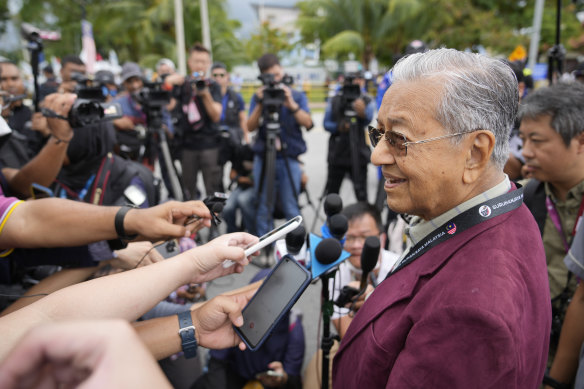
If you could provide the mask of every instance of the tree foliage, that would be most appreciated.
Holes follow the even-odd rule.
[[[85,9],[86,17],[93,25],[94,38],[99,52],[106,54],[112,49],[116,51],[120,61],[135,61],[144,66],[153,66],[160,57],[169,57],[176,61],[177,56],[175,40],[174,9],[174,0],[75,0],[53,0],[49,1],[29,0],[22,0],[23,5],[21,11],[15,18],[17,22],[25,21],[43,28],[61,31],[62,38],[60,42],[46,42],[45,47],[46,54],[60,56],[72,53],[79,53],[81,49],[81,34],[80,21],[82,17],[82,5]],[[228,19],[225,9],[227,0],[208,1],[212,48],[214,59],[223,61],[229,66],[245,60],[245,54],[234,34],[240,26],[239,21]],[[202,41],[199,1],[184,1],[184,17],[185,39],[188,48],[192,43]]]
[[[365,67],[374,56],[383,64],[390,64],[393,58],[403,51],[406,45],[414,39],[421,39],[431,47],[448,47],[465,49],[482,46],[497,54],[509,54],[517,44],[522,44],[527,47],[531,39],[528,28],[532,26],[535,0],[364,0],[360,1],[344,0],[306,0],[296,3],[300,10],[298,22],[303,42],[321,41],[323,58],[345,59],[350,52],[357,55]],[[570,38],[583,34],[582,27],[574,14],[579,6],[569,3],[564,5],[562,17],[562,41],[567,47]],[[548,1],[545,6],[541,37],[541,48],[545,49],[555,42],[555,1]]]
[[[292,50],[295,45],[290,42],[290,37],[284,32],[278,28],[271,26],[268,21],[262,23],[257,32],[253,34],[245,44],[247,56],[249,61],[257,60],[262,55],[266,53],[272,53],[278,55],[284,54]]]

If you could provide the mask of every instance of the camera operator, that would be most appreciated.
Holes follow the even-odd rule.
[[[74,74],[86,74],[86,66],[82,60],[78,56],[72,55],[67,55],[62,58],[61,63],[61,68],[60,73],[62,81],[58,89],[58,92],[63,93],[74,93],[77,86],[77,82],[74,78]],[[42,95],[41,98],[45,98]]]
[[[13,132],[6,146],[0,150],[0,164],[4,167],[15,168],[19,168],[40,151],[46,141],[46,137],[50,135],[46,122],[40,113],[34,113],[23,102],[27,92],[19,69],[15,63],[9,62],[0,62],[0,88],[3,92],[5,101],[2,107],[2,115],[5,119]]]
[[[116,133],[120,155],[133,160],[137,160],[142,156],[140,150],[144,145],[148,129],[147,116],[143,105],[140,101],[139,93],[143,90],[144,86],[143,76],[139,64],[132,62],[128,62],[123,65],[121,77],[124,93],[113,101],[121,104],[123,117],[113,121]],[[173,129],[172,122],[168,111],[162,109],[163,123],[166,127],[168,133],[172,133]]]
[[[329,102],[326,109],[324,120],[324,128],[332,134],[329,139],[328,162],[328,172],[326,193],[338,193],[345,175],[349,174],[353,182],[356,197],[358,201],[367,201],[367,165],[370,159],[370,147],[366,144],[364,131],[373,118],[375,111],[375,101],[364,91],[365,81],[361,72],[347,75],[343,87]],[[357,134],[351,134],[352,130]],[[354,157],[352,153],[358,154]]]
[[[218,123],[222,115],[221,90],[217,83],[207,78],[207,73],[211,65],[210,51],[199,43],[195,43],[190,49],[187,63],[191,74],[186,77],[176,74],[170,75],[165,78],[165,84],[174,87],[174,91],[179,103],[177,108],[182,110],[181,120],[182,142],[182,161],[184,187],[188,190],[191,199],[198,198],[197,179],[199,170],[202,172],[206,195],[222,190],[222,182],[221,167],[219,163],[219,149],[221,141]]]
[[[265,78],[273,78],[274,85],[269,88],[281,88],[284,92],[284,101],[278,112],[280,128],[279,141],[276,145],[277,153],[275,172],[275,180],[276,198],[280,201],[284,215],[288,219],[300,214],[297,199],[294,194],[300,192],[301,171],[300,164],[297,158],[306,151],[306,143],[302,137],[301,126],[311,130],[313,125],[306,96],[302,93],[282,84],[284,72],[277,57],[273,54],[267,53],[257,60],[261,76],[270,75]],[[249,132],[260,130],[252,148],[255,154],[253,174],[255,178],[254,185],[257,194],[259,193],[266,142],[267,128],[263,117],[264,111],[264,92],[267,86],[262,86],[256,91],[250,103],[248,125]],[[266,199],[266,189],[264,184],[258,204],[256,227],[256,231],[260,236],[271,230],[273,209],[268,209]],[[291,178],[287,171],[286,162],[290,168]],[[285,154],[281,153],[285,150]]]
[[[115,81],[115,76],[111,71],[107,70],[101,70],[96,72],[93,80],[94,84],[101,88],[103,95],[105,98],[105,102],[110,102],[117,96],[118,92],[118,87]]]

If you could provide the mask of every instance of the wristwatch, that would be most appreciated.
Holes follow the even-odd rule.
[[[132,209],[137,208],[127,205],[123,205],[118,211],[115,216],[114,225],[115,223],[115,229],[117,233],[120,240],[130,241],[134,239],[138,236],[137,234],[131,235],[127,235],[127,234],[124,228],[124,219],[127,212]]]
[[[185,311],[178,314],[179,325],[180,329],[179,329],[178,333],[181,338],[181,344],[184,355],[186,359],[192,358],[197,356],[197,352],[198,344],[195,335],[196,328],[193,326],[191,315],[191,310]]]

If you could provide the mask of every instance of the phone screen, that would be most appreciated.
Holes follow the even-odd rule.
[[[251,350],[257,349],[268,336],[283,314],[290,309],[310,283],[311,279],[310,273],[287,254],[277,265],[267,278],[242,312],[244,323],[242,327],[235,327],[242,339]]]

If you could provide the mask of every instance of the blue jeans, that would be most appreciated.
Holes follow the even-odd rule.
[[[274,204],[279,200],[286,219],[288,220],[300,214],[297,199],[294,195],[294,191],[283,158],[276,158],[276,164],[274,186],[274,192],[272,208],[268,211],[266,195],[267,177],[264,177],[262,191],[258,206],[256,217],[256,231],[258,236],[261,236],[273,229],[273,222]],[[287,158],[288,163],[295,191],[298,196],[300,189],[301,171],[299,162],[295,159],[291,158]],[[253,168],[255,193],[258,193],[261,174],[262,174],[263,158],[257,155],[254,158],[254,164]]]
[[[255,189],[252,187],[245,188],[237,187],[229,196],[221,215],[227,224],[227,232],[229,233],[238,231],[236,224],[236,212],[238,208],[241,210],[243,224],[246,230],[251,234],[255,234],[255,225],[256,221],[255,206],[254,202],[255,200]]]

